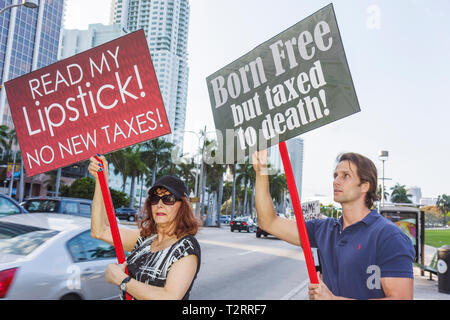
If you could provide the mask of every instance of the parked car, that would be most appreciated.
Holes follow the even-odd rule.
[[[92,238],[90,234],[90,219],[84,217],[69,215],[42,213],[20,214],[0,217],[0,299],[22,300],[33,299],[53,300],[58,299],[87,299],[91,300],[104,299],[118,299],[120,292],[117,286],[107,283],[104,276],[104,272],[108,264],[117,263],[114,247],[102,241]]]
[[[272,236],[271,234],[259,227],[259,224],[257,227],[256,233],[256,237],[259,238],[262,236],[266,237],[270,235]],[[286,217],[283,213],[277,213],[276,215],[283,218],[287,218]]]
[[[92,200],[86,199],[75,198],[65,197],[58,197],[54,198],[48,197],[35,197],[33,198],[29,198],[24,201],[23,206],[28,212],[33,213],[37,212],[54,213],[61,213],[89,217],[91,216],[91,210]]]
[[[230,222],[230,215],[221,215],[220,218],[220,223],[223,224],[229,224]]]
[[[258,226],[256,232],[256,237],[259,238],[261,237],[262,234],[265,238],[266,237],[270,235],[271,234],[262,229]]]
[[[137,216],[138,212],[136,209],[132,208],[122,208],[124,207],[115,209],[115,213],[117,218],[123,220],[132,221],[136,221]]]
[[[257,228],[256,224],[251,217],[237,217],[230,221],[230,228],[231,232],[234,232],[234,230],[238,230],[240,232],[243,230],[248,232],[248,233],[252,232],[256,232]]]
[[[18,202],[14,199],[6,195],[2,194],[0,194],[0,217],[3,216],[11,215],[12,214],[25,213],[28,211],[27,210],[20,206]]]

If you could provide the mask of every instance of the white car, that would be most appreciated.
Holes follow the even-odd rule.
[[[39,213],[25,214],[21,213],[0,218],[0,299],[22,300],[33,299],[53,300],[58,299],[87,299],[91,300],[106,299],[118,299],[120,294],[119,287],[105,282],[104,272],[108,264],[117,263],[115,251],[113,246],[90,236],[90,218],[59,214]]]

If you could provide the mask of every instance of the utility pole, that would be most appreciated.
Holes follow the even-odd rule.
[[[203,139],[203,143],[201,157],[200,161],[201,161],[200,177],[200,181],[199,185],[201,189],[200,192],[200,211],[201,217],[204,213],[204,191],[205,187],[204,186],[205,184],[203,180],[204,180],[204,161],[203,159],[205,146],[206,140],[206,125],[202,133]]]

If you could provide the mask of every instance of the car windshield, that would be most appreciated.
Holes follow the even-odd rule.
[[[11,201],[5,198],[1,197],[0,198],[0,216],[5,216],[13,214],[16,214],[21,212],[18,206],[17,206]]]
[[[0,222],[0,254],[5,254],[20,255],[24,256],[29,254],[45,242],[60,232],[51,230],[18,224],[5,222]]]
[[[54,200],[38,199],[34,200],[30,200],[25,203],[24,207],[30,212],[47,212],[51,213],[53,212],[57,212],[58,206],[58,201]]]

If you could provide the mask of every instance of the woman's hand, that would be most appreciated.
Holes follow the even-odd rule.
[[[100,169],[104,171],[105,177],[107,181],[108,179],[108,163],[105,157],[97,155],[98,158],[101,159],[102,163],[98,161],[95,157],[90,157],[90,163],[88,169],[92,176],[96,179],[98,179],[98,173]]]
[[[116,264],[118,263],[110,264],[108,265],[105,271],[105,278],[108,283],[115,285],[120,285],[124,279],[129,276],[125,273],[126,266],[127,268],[127,263],[125,262],[122,264]]]

